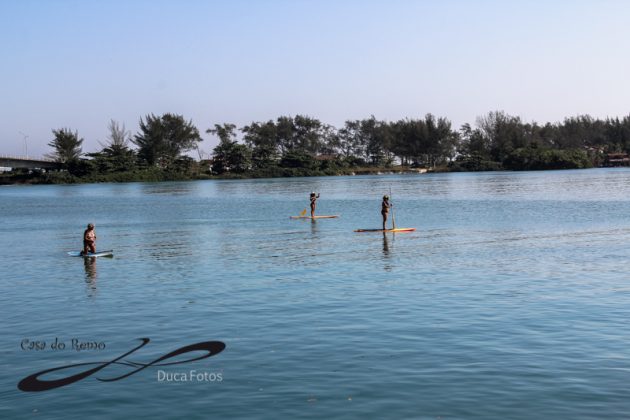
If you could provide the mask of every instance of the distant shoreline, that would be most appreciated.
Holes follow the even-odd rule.
[[[362,167],[332,171],[317,171],[297,170],[288,175],[268,176],[263,172],[253,173],[227,173],[218,175],[204,174],[204,173],[192,175],[166,171],[158,171],[154,170],[100,174],[87,177],[81,177],[73,176],[64,171],[41,173],[36,172],[28,173],[14,173],[10,172],[0,173],[0,185],[53,185],[76,184],[103,183],[154,182],[209,180],[252,179],[333,176],[375,175],[392,174],[419,174],[439,172],[449,172],[447,167],[431,169],[395,166],[397,167]]]
[[[64,185],[102,183],[162,182],[208,180],[266,179],[307,177],[381,175],[404,174],[416,175],[438,173],[459,173],[464,172],[468,173],[489,172],[538,172],[542,170],[514,170],[506,169],[479,171],[452,170],[451,168],[444,166],[433,168],[415,168],[399,166],[393,167],[367,167],[339,170],[334,173],[317,171],[317,172],[302,173],[298,171],[292,175],[278,176],[257,176],[265,174],[232,173],[219,175],[201,174],[194,176],[178,173],[151,170],[143,172],[123,172],[116,174],[99,175],[84,178],[72,176],[64,172],[43,174],[35,173],[14,173],[8,172],[0,173],[0,185]],[[573,170],[577,168],[562,168],[560,169],[545,169],[548,170]],[[578,169],[595,169],[608,167],[601,166],[600,167],[582,168]],[[619,168],[624,166],[615,166]]]

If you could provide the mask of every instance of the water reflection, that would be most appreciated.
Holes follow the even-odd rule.
[[[451,194],[453,187],[453,178],[448,176],[434,176],[434,174],[427,175],[423,175],[419,178],[416,176],[410,176],[410,182],[404,183],[395,182],[395,189],[394,193],[397,198],[419,196],[423,197],[427,196],[432,197],[439,197]]]
[[[316,234],[318,232],[317,225],[317,220],[315,219],[311,219],[311,234]]]
[[[173,195],[175,196],[180,195],[188,195],[198,189],[198,182],[176,182],[172,183],[142,183],[142,192],[146,194]]]
[[[386,259],[390,257],[389,241],[386,232],[383,232],[383,255]]]
[[[188,229],[179,229],[181,230],[159,231],[143,236],[146,241],[145,246],[145,251],[149,253],[152,257],[159,259],[175,258],[183,256],[192,255],[195,248],[199,246],[195,239],[195,233]]]
[[[258,195],[271,196],[292,196],[296,197],[301,196],[308,202],[308,193],[311,191],[324,191],[331,188],[330,181],[331,177],[314,177],[312,178],[288,178],[266,179],[238,180],[227,180],[215,181],[214,185],[216,192],[222,196],[231,196],[250,197]]]
[[[384,268],[385,271],[391,271],[392,269],[392,265],[390,264],[391,256],[390,244],[387,232],[383,232],[383,259],[385,263]],[[392,237],[392,241],[393,241],[395,237],[395,232]]]
[[[88,289],[88,295],[89,297],[93,296],[96,292],[97,274],[96,257],[91,257],[89,258],[83,258],[84,261],[85,279]]]

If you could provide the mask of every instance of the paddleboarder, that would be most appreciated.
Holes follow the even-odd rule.
[[[381,215],[382,213],[383,221],[383,229],[385,232],[386,228],[386,224],[388,217],[390,208],[394,205],[389,201],[389,197],[388,195],[384,195],[383,197]]]
[[[313,218],[315,214],[316,202],[320,196],[319,192],[317,195],[315,192],[311,192],[310,197],[311,219],[312,218]]]
[[[89,253],[96,253],[96,249],[95,245],[96,237],[94,226],[92,223],[89,223],[86,230],[84,231],[83,244],[83,250],[81,255],[86,255]]]

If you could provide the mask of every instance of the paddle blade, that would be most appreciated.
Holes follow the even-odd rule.
[[[305,216],[307,212],[307,209],[304,209],[300,214],[300,216]]]

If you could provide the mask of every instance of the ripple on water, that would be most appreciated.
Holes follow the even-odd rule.
[[[289,418],[321,417],[380,418],[625,418],[630,410],[627,381],[630,369],[627,258],[630,254],[629,169],[577,171],[309,178],[181,183],[15,187],[0,189],[0,267],[4,267],[0,288],[0,355],[7,363],[0,373],[2,417],[19,418],[37,413],[51,419],[92,415],[111,417],[123,411],[131,416],[203,417],[199,413],[240,418],[275,416]],[[109,351],[84,357],[100,359],[121,353],[144,335],[153,340],[136,358],[144,362],[182,345],[208,339],[225,341],[227,349],[217,357],[184,368],[222,372],[224,382],[211,384],[158,384],[155,369],[107,385],[90,378],[57,392],[25,396],[15,389],[16,380],[28,373],[74,360],[85,361],[81,354],[45,352],[37,355],[18,350],[22,338],[97,338],[106,341]],[[380,198],[391,186],[397,226],[417,227],[418,231],[406,234],[356,234],[352,230],[380,226]],[[81,232],[88,221],[96,223],[99,249],[114,249],[115,257],[91,262],[65,255],[81,246]],[[321,191],[318,210],[321,214],[341,214],[340,218],[313,222],[288,219],[306,207],[310,190]]]

